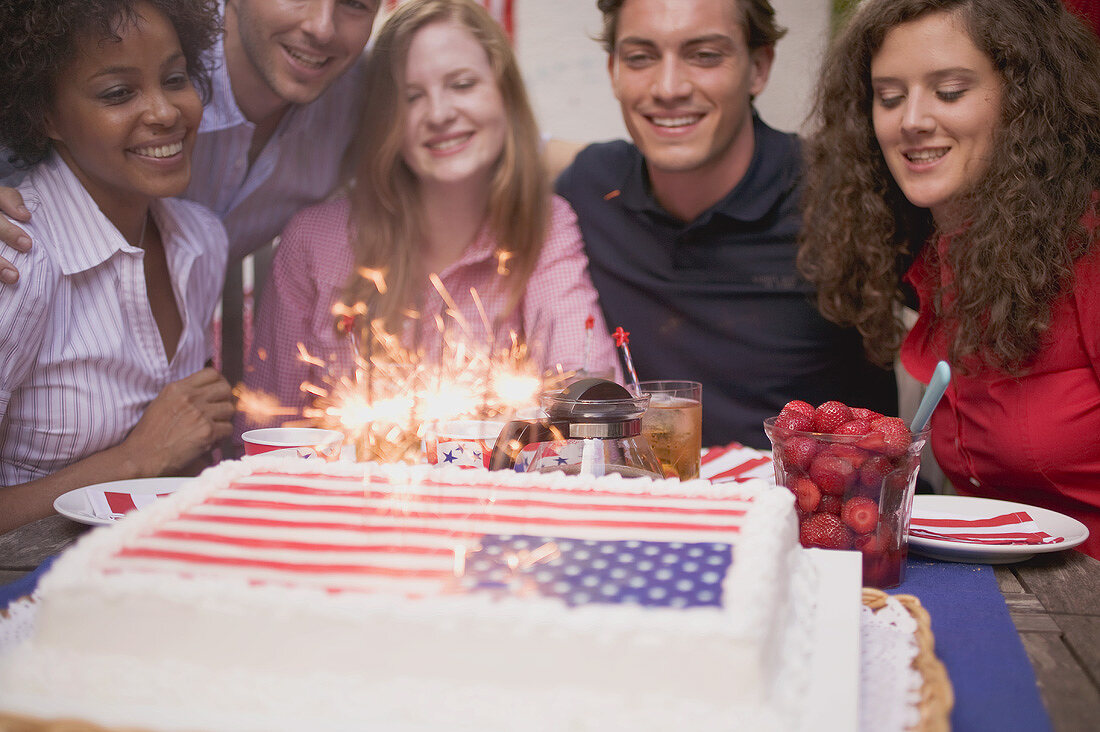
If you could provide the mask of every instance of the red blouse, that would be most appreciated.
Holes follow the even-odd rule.
[[[933,415],[931,444],[936,459],[959,494],[1011,500],[1047,508],[1075,517],[1089,528],[1090,536],[1080,549],[1100,560],[1100,246],[1095,249],[1077,262],[1073,292],[1063,294],[1054,304],[1049,330],[1027,374],[1016,379],[990,370],[965,375],[954,372],[951,385]],[[934,316],[932,294],[941,274],[930,270],[927,247],[904,277],[914,286],[920,299],[919,318],[901,347],[901,360],[910,375],[927,384],[938,361],[946,358],[946,337],[931,327]]]

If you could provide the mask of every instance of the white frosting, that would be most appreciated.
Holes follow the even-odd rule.
[[[369,722],[383,729],[673,729],[696,729],[793,728],[810,639],[804,629],[818,586],[800,547],[790,493],[761,481],[733,484],[478,471],[257,457],[218,466],[175,494],[105,530],[94,530],[58,560],[39,585],[40,608],[34,637],[0,662],[0,708],[47,717],[76,716],[101,723],[155,729],[246,730],[359,729]],[[571,608],[549,597],[443,592],[445,580],[362,576],[356,547],[385,529],[387,541],[401,542],[396,526],[438,532],[417,543],[445,550],[456,543],[448,531],[600,539],[733,543],[734,561],[722,584],[723,607],[660,608],[623,604],[592,604]],[[325,543],[323,562],[347,569],[309,573],[233,563],[261,555],[267,563],[317,562],[317,554],[282,545],[287,534],[297,541]],[[651,519],[653,506],[682,510],[698,528],[625,528],[598,524]],[[434,560],[399,551],[374,558],[386,572],[427,570]],[[296,528],[220,522],[244,512],[253,518],[337,523],[336,528]],[[424,498],[456,499],[470,515],[415,515],[421,506],[442,510]],[[263,549],[252,550],[203,538],[210,530]],[[585,514],[597,527],[570,523],[574,506],[596,507]],[[287,493],[279,485],[306,486],[319,494]],[[722,519],[695,512],[719,507]],[[476,514],[491,505],[493,522]],[[227,505],[243,500],[260,502],[246,507]],[[191,553],[211,560],[193,563]]]

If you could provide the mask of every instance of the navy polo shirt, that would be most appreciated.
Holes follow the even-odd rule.
[[[639,379],[689,379],[703,383],[703,445],[723,445],[735,440],[754,447],[769,448],[761,422],[794,398],[815,404],[832,399],[890,414],[898,412],[894,374],[866,361],[858,333],[826,321],[814,307],[811,286],[795,271],[796,239],[800,225],[799,201],[801,157],[798,137],[771,129],[754,115],[755,151],[746,175],[730,193],[694,221],[684,223],[664,210],[651,194],[644,159],[637,147],[624,141],[595,144],[583,150],[557,180],[557,191],[575,208],[586,245],[591,273],[609,329],[620,326],[630,332],[630,348]]]

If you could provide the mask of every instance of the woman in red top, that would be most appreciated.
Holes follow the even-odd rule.
[[[1084,551],[1100,559],[1100,140],[1100,46],[1090,31],[1055,0],[1009,3],[996,0],[867,0],[857,9],[825,60],[818,92],[819,125],[810,143],[806,216],[799,266],[818,289],[819,305],[828,318],[860,328],[869,354],[885,363],[898,354],[910,374],[927,383],[939,358],[951,362],[956,377],[932,419],[933,452],[958,492],[1039,505],[1074,516],[1091,528]],[[920,318],[907,335],[898,316],[899,306],[916,292]]]

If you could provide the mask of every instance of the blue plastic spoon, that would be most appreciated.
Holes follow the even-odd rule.
[[[911,432],[918,433],[925,429],[935,408],[942,397],[951,379],[951,369],[947,361],[939,361],[935,369],[926,391],[919,405],[911,424]]]

